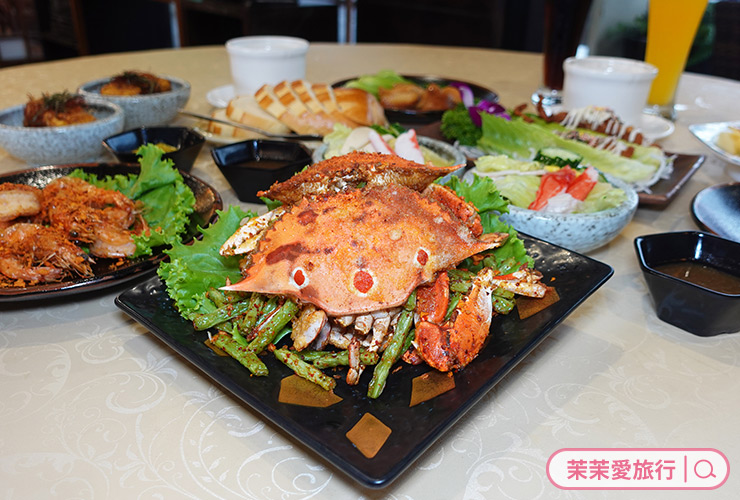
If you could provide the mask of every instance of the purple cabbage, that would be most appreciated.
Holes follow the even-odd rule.
[[[481,112],[498,116],[510,120],[511,118],[504,107],[497,103],[486,100],[481,100],[476,104],[474,101],[474,96],[470,87],[464,83],[454,82],[449,84],[460,91],[462,102],[468,110],[472,122],[478,127],[482,126]]]

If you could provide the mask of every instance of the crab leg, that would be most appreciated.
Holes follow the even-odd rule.
[[[493,313],[491,298],[493,292],[496,287],[494,269],[484,268],[474,278],[470,292],[461,299],[449,320],[440,325],[423,319],[416,324],[415,342],[417,351],[421,358],[432,367],[444,372],[462,368],[475,358],[483,346],[488,335]]]
[[[267,231],[273,222],[281,216],[285,211],[284,207],[279,207],[258,217],[250,219],[241,225],[237,231],[230,237],[224,243],[219,251],[222,256],[231,256],[248,253],[254,250],[263,234]]]
[[[505,275],[496,276],[490,281],[497,287],[521,295],[531,297],[542,298],[548,289],[540,281],[542,277],[541,273],[525,268],[523,268],[515,272]]]

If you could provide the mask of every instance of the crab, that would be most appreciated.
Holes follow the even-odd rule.
[[[306,306],[293,325],[294,347],[298,349],[330,343],[343,349],[358,348],[358,343],[371,350],[381,349],[398,313],[412,292],[439,282],[441,276],[467,258],[502,245],[508,237],[507,233],[484,233],[476,209],[448,188],[432,182],[459,167],[436,167],[418,164],[394,156],[371,153],[353,153],[314,164],[287,181],[276,184],[259,195],[282,201],[283,205],[272,211],[248,221],[221,247],[221,255],[243,255],[242,280],[223,289],[290,296]],[[494,278],[476,278],[469,298],[462,300],[454,321],[443,327],[442,334],[457,329],[460,337],[476,337],[467,355],[451,355],[449,363],[437,362],[423,349],[419,349],[421,357],[433,366],[448,370],[462,367],[475,357],[488,334],[491,312],[490,294],[496,286]],[[424,323],[442,324],[442,318],[422,315]]]

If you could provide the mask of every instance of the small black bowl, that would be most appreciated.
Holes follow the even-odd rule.
[[[702,232],[688,231],[655,234],[637,237],[634,241],[637,256],[654,303],[658,317],[662,320],[696,335],[705,337],[740,331],[740,243]],[[666,264],[673,264],[681,269],[681,274],[666,268]],[[710,282],[704,281],[710,273]]]
[[[214,148],[211,152],[214,161],[224,176],[235,191],[240,201],[255,203],[262,203],[255,193],[259,191],[268,189],[273,183],[285,181],[302,168],[312,163],[312,158],[309,150],[301,144],[296,142],[264,140],[249,140]]]
[[[183,171],[188,172],[192,169],[193,165],[205,142],[205,137],[191,129],[184,127],[142,127],[135,129],[129,130],[107,138],[103,141],[104,146],[122,163],[138,163],[136,151],[139,147],[148,143],[156,144],[164,143],[177,149],[163,154],[162,159],[171,159],[174,163],[175,167]]]

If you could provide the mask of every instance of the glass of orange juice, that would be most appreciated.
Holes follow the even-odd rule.
[[[660,115],[671,120],[676,119],[675,96],[679,80],[684,69],[699,25],[707,6],[708,0],[649,0],[648,9],[648,25],[645,61],[657,67],[658,73],[652,85],[648,98],[648,112]]]

